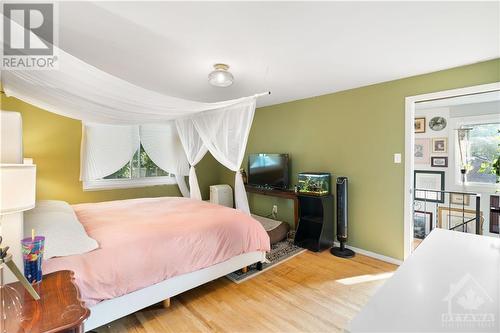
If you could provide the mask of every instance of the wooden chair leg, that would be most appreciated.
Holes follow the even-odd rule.
[[[171,303],[170,302],[170,298],[168,298],[163,301],[162,302],[163,308],[169,308]]]
[[[246,266],[241,269],[243,273],[247,273],[248,271],[248,266]]]

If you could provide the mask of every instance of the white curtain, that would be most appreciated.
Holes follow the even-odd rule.
[[[94,124],[86,123],[82,128],[81,164],[80,180],[92,180],[99,179],[114,173],[131,160],[134,154],[140,146],[139,126],[121,126],[101,124]]]
[[[176,126],[179,137],[185,152],[185,155],[190,165],[189,175],[190,197],[192,198],[201,200],[202,198],[196,173],[195,166],[204,156],[207,152],[207,148],[203,143],[200,136],[194,126],[193,121],[189,118],[176,119]]]
[[[236,172],[235,181],[235,204],[236,208],[245,212],[250,213],[246,192],[240,170],[244,155],[250,130],[254,115],[256,100],[254,99],[241,104],[224,108],[220,110],[200,113],[191,118],[197,133],[203,143],[214,157],[222,164],[231,170]]]
[[[190,196],[184,177],[189,175],[189,165],[177,132],[175,122],[171,121],[164,124],[152,124],[140,125],[140,140],[144,149],[152,161],[159,167],[167,172],[175,175],[178,186],[183,196],[188,197]]]

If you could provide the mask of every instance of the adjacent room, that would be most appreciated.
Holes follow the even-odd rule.
[[[415,213],[414,228],[414,248],[430,233],[434,227],[450,229],[459,228],[469,233],[498,237],[499,227],[498,210],[498,189],[496,185],[496,174],[492,172],[494,161],[498,148],[498,131],[500,127],[500,92],[495,91],[469,95],[426,101],[417,104],[415,114],[415,162],[414,167],[416,192],[414,206]],[[475,219],[476,213],[480,216],[478,231],[475,221],[467,222],[467,217]],[[445,189],[450,192],[437,193],[432,191]]]
[[[2,2],[0,125],[0,333],[91,332],[95,333],[174,332],[500,332],[500,1],[321,1],[215,2],[137,1],[13,1]]]

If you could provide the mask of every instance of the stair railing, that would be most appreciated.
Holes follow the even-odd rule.
[[[429,212],[427,209],[429,203],[436,203],[435,213],[439,214],[441,209],[445,208],[449,211],[447,229],[457,231],[467,232],[471,223],[475,223],[475,233],[479,235],[482,234],[482,219],[480,205],[481,199],[481,195],[477,193],[452,191],[421,189],[415,189],[413,192],[413,198],[414,202],[413,209],[413,216],[415,216],[415,212]],[[474,198],[474,217],[466,216],[467,211],[470,210],[470,204],[466,205],[466,197]],[[451,225],[452,216],[451,211],[457,211],[462,214],[461,222],[453,225]],[[451,195],[462,196],[462,204],[451,203]],[[424,209],[415,209],[415,208],[417,202],[424,202]],[[443,228],[443,226],[436,223],[436,227],[440,227]],[[436,221],[439,221],[440,217],[439,215]],[[457,206],[462,208],[453,208]],[[448,200],[444,199],[448,196]]]

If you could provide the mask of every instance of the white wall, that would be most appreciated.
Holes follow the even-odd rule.
[[[481,115],[496,114],[500,114],[500,101],[492,101],[494,102],[477,103],[473,104],[459,105],[449,107],[450,111],[450,117],[454,118]]]

